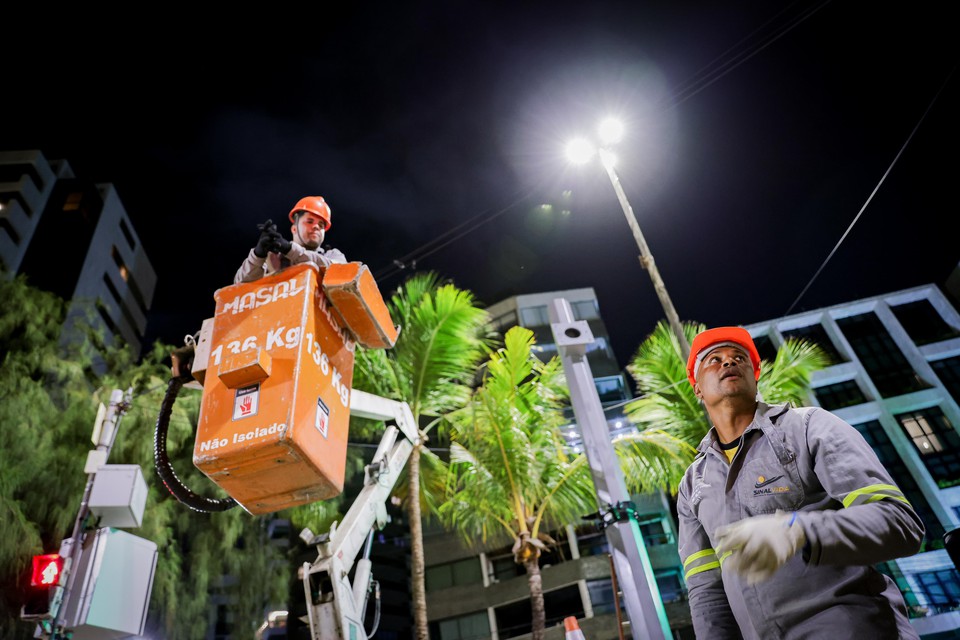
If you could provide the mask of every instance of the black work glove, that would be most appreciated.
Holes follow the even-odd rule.
[[[266,258],[269,251],[276,251],[276,238],[279,234],[276,230],[276,225],[269,218],[265,223],[257,225],[260,231],[260,235],[256,246],[253,253],[260,258]]]
[[[285,255],[290,251],[292,245],[291,241],[287,240],[280,235],[278,231],[274,233],[275,247],[275,251],[280,254]]]

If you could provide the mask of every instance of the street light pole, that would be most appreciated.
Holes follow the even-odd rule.
[[[587,321],[575,320],[569,302],[564,298],[554,298],[549,308],[551,328],[569,388],[572,407],[583,438],[584,452],[591,471],[602,524],[629,620],[631,637],[635,640],[664,640],[672,636],[660,593],[622,470],[617,457],[586,353],[586,347],[595,341]],[[615,591],[614,598],[620,598]]]
[[[630,204],[623,189],[614,166],[615,161],[611,153],[607,149],[600,147],[599,152],[600,158],[618,198],[620,204],[640,251],[640,264],[648,271],[670,325],[680,345],[683,363],[688,359],[690,351],[690,345],[684,333],[677,313],[670,298],[665,285],[660,275],[651,252],[645,240]]]

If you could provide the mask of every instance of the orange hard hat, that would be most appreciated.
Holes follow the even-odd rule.
[[[743,347],[748,353],[752,363],[756,379],[758,380],[760,375],[760,357],[751,335],[744,328],[731,326],[711,329],[700,332],[693,341],[687,363],[687,369],[688,379],[691,385],[696,385],[696,370],[702,358],[713,347],[718,347],[724,344],[733,344]]]
[[[289,214],[289,218],[292,223],[296,223],[295,214],[302,212],[309,212],[318,216],[324,220],[325,224],[325,231],[330,229],[331,225],[331,209],[322,196],[308,196],[299,200]]]

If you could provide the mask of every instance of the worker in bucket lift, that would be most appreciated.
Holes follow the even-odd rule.
[[[909,622],[903,598],[894,582],[874,568],[875,564],[917,553],[924,536],[924,525],[867,442],[856,429],[823,408],[765,404],[757,396],[761,360],[750,334],[741,327],[720,327],[699,333],[693,342],[687,365],[688,378],[713,425],[698,447],[698,454],[686,471],[678,492],[679,546],[697,639],[840,639],[868,637],[872,640],[920,638]]]
[[[251,282],[289,266],[311,262],[323,269],[333,263],[345,264],[347,260],[342,252],[333,248],[321,248],[326,232],[331,228],[331,209],[321,196],[308,196],[299,200],[290,212],[292,242],[285,239],[277,229],[276,224],[269,220],[259,225],[260,234],[256,246],[251,249],[246,259],[235,274],[234,283]]]

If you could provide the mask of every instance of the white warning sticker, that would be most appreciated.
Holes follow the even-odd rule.
[[[251,386],[240,388],[236,390],[233,416],[232,420],[236,420],[249,417],[257,414],[259,403],[260,383]]]
[[[318,397],[317,404],[317,409],[315,423],[316,428],[325,439],[328,435],[329,419],[330,411],[321,398]]]

